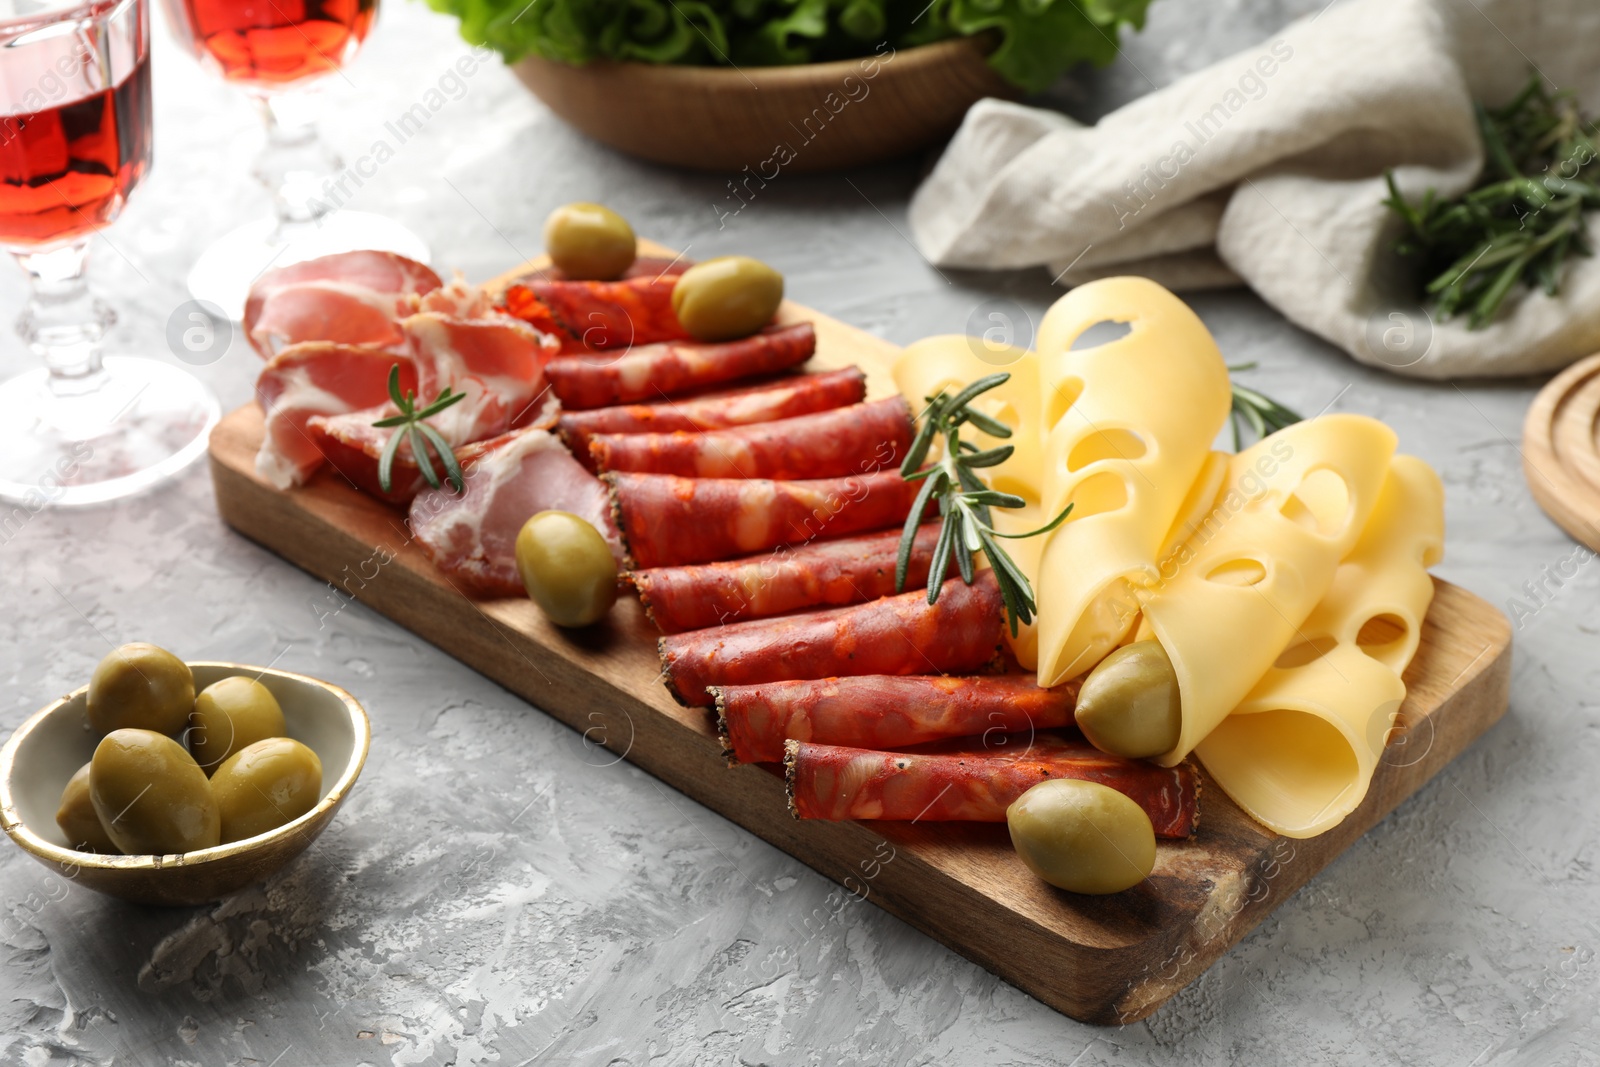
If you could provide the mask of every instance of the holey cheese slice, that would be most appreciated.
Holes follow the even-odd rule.
[[[1045,438],[1040,495],[1040,515],[1053,518],[1069,501],[1074,507],[1068,521],[1047,537],[1038,567],[1038,680],[1042,686],[1055,686],[1089,670],[1127,635],[1138,616],[1138,590],[1157,581],[1162,550],[1209,468],[1210,446],[1231,410],[1231,393],[1225,361],[1201,321],[1181,300],[1148,279],[1127,277],[1099,280],[1076,288],[1052,305],[1039,330],[1039,394]],[[1105,321],[1127,323],[1130,332],[1115,341],[1074,351],[1071,346],[1088,328]]]
[[[1182,723],[1178,746],[1156,759],[1168,767],[1182,760],[1232,712],[1299,636],[1307,619],[1331,588],[1341,560],[1351,551],[1376,506],[1397,443],[1393,432],[1379,421],[1364,416],[1335,414],[1292,425],[1234,456],[1215,506],[1185,543],[1162,563],[1159,579],[1142,591],[1143,618],[1172,661],[1181,691]]]
[[[1039,362],[1034,352],[986,338],[946,335],[924,339],[907,347],[896,360],[892,374],[900,393],[920,416],[927,398],[941,391],[953,394],[974,381],[997,372],[1010,373],[1010,381],[976,399],[973,406],[1010,426],[1012,437],[1002,440],[968,427],[972,440],[982,450],[1009,443],[1016,449],[1008,461],[982,472],[991,487],[1023,497],[1029,505],[1021,509],[994,509],[994,526],[1003,533],[1021,533],[1044,524],[1039,504],[1044,436],[1039,381]],[[1008,540],[1003,544],[1037,591],[1042,538]],[[1005,635],[1020,663],[1029,670],[1035,665],[1036,625],[1021,626],[1014,638],[1008,628]]]
[[[1338,568],[1330,591],[1300,629],[1301,633],[1232,714],[1199,743],[1195,751],[1220,786],[1248,814],[1282,836],[1311,837],[1336,825],[1363,801],[1406,689],[1400,677],[1416,651],[1422,622],[1435,590],[1426,570],[1442,557],[1444,492],[1436,474],[1422,459],[1396,455],[1375,509],[1354,549]]]

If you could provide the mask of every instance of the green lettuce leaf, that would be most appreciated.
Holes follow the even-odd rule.
[[[885,42],[900,49],[956,36],[987,35],[996,43],[989,62],[1001,75],[1027,92],[1042,91],[1080,61],[1104,65],[1115,57],[1122,28],[1142,29],[1150,0],[426,0],[434,9],[457,16],[464,39],[494,48],[510,63],[530,53],[573,65],[600,59],[657,63],[750,66],[787,65],[872,54]]]

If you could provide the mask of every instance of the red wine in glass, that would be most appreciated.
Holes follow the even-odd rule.
[[[140,491],[164,480],[203,454],[207,434],[219,415],[215,397],[193,377],[169,364],[149,359],[102,356],[101,341],[115,317],[89,290],[85,273],[90,240],[113,222],[148,169],[151,157],[151,88],[147,0],[0,0],[0,246],[11,252],[30,280],[30,298],[17,330],[44,365],[0,383],[0,500],[0,544],[16,535],[29,515],[47,506],[104,502]]]
[[[338,70],[363,42],[376,15],[376,0],[192,0],[168,0],[173,19],[192,51],[227,81],[267,89],[301,83]]]
[[[427,246],[409,230],[384,216],[341,208],[343,198],[330,190],[343,164],[317,137],[313,124],[314,108],[305,88],[339,71],[361,46],[376,17],[378,0],[164,0],[176,39],[205,67],[253,97],[266,125],[267,142],[254,171],[272,193],[275,216],[239,227],[217,239],[201,254],[187,278],[191,295],[236,318],[241,314],[249,285],[265,269],[323,255],[359,249],[382,249],[426,261]]]
[[[15,249],[49,245],[91,233],[111,222],[150,164],[151,87],[149,55],[136,62],[130,74],[119,84],[43,110],[9,115],[0,120],[0,245]]]

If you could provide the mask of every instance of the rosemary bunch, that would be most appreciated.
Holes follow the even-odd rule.
[[[380,457],[378,472],[379,484],[384,492],[391,491],[392,469],[401,440],[410,440],[414,459],[426,483],[437,490],[442,486],[428,453],[429,445],[433,448],[444,467],[449,485],[457,494],[464,490],[464,474],[448,441],[425,420],[443,411],[463,399],[465,395],[446,387],[430,405],[417,409],[415,393],[408,391],[402,392],[400,384],[400,366],[397,362],[391,369],[388,385],[390,396],[400,413],[371,423],[376,428],[395,428]]]
[[[1401,195],[1390,171],[1385,174],[1390,196],[1384,203],[1405,222],[1406,230],[1395,245],[1399,254],[1418,262],[1427,281],[1424,292],[1443,319],[1466,309],[1471,330],[1487,326],[1518,282],[1556,296],[1565,262],[1572,256],[1592,254],[1584,233],[1583,212],[1600,205],[1600,171],[1596,167],[1600,126],[1580,113],[1571,92],[1550,92],[1536,72],[1516,98],[1497,110],[1475,105],[1487,161],[1474,189],[1452,199],[1442,199],[1430,188],[1419,205],[1411,205]]]
[[[1012,635],[1017,636],[1019,624],[1031,622],[1038,608],[1030,581],[999,543],[998,538],[1020,539],[1044,534],[1060,525],[1071,511],[1071,503],[1047,525],[1025,533],[1003,534],[992,526],[992,508],[1021,508],[1027,504],[1022,497],[988,488],[975,472],[1005,462],[1015,450],[1011,444],[983,450],[960,436],[961,427],[968,423],[995,438],[1009,438],[1013,432],[1007,425],[969,406],[975,398],[1009,380],[1009,373],[995,373],[974,382],[952,397],[942,392],[929,398],[919,429],[900,469],[904,479],[924,482],[903,529],[896,569],[896,591],[904,590],[917,530],[929,501],[937,499],[942,523],[931,563],[928,581],[928,604],[935,604],[953,556],[962,579],[971,584],[975,576],[974,555],[980,551],[987,557],[999,585]],[[922,468],[936,438],[944,440],[943,456],[935,464]]]

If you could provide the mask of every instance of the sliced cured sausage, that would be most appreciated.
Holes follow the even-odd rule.
[[[1003,626],[1003,603],[992,572],[984,571],[971,586],[958,578],[945,582],[936,604],[928,605],[926,592],[921,590],[843,608],[732,624],[660,638],[659,646],[665,683],[677,700],[689,706],[712,706],[710,687],[869,674],[975,673],[995,660]]]
[[[664,633],[675,633],[823,606],[843,606],[895,594],[895,573],[901,533],[897,530],[864,536],[813,542],[794,549],[783,548],[739,560],[635,571],[627,576],[650,617]],[[939,527],[929,524],[919,529],[907,573],[907,589],[924,588]]]
[[[717,343],[682,341],[643,344],[620,353],[602,352],[563,356],[551,361],[547,369],[555,392],[566,409],[579,410],[663,399],[745,378],[784,371],[805,361],[815,352],[815,334],[810,322],[775,328],[733,341]]]

